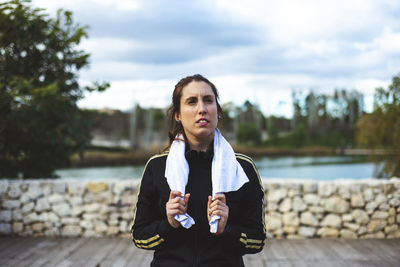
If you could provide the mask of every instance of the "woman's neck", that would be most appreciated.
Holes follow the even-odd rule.
[[[211,142],[206,143],[208,144],[202,143],[193,143],[189,142],[189,145],[190,149],[197,151],[201,151],[203,152],[207,151],[208,148]]]
[[[212,141],[213,141],[214,135],[211,135],[210,137],[206,139],[188,138],[187,139],[189,147],[193,150],[205,152],[209,147]]]

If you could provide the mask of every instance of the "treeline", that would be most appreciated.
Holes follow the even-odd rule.
[[[230,102],[222,105],[224,115],[220,121],[218,126],[230,142],[250,146],[261,146],[295,148],[307,146],[350,147],[355,146],[356,121],[363,115],[363,95],[356,91],[348,91],[344,90],[336,90],[332,95],[317,93],[310,91],[307,95],[300,92],[292,92],[292,102],[294,113],[292,118],[288,118],[273,116],[265,116],[262,112],[260,106],[254,104],[247,100],[240,107]],[[93,135],[100,136],[110,139],[132,139],[133,147],[137,147],[141,144],[149,149],[153,143],[160,143],[167,142],[167,135],[168,127],[165,109],[155,108],[144,108],[138,105],[130,113],[114,110],[90,111],[94,122]]]

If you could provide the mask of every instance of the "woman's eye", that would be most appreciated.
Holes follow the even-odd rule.
[[[188,102],[189,104],[193,104],[197,101],[193,100],[189,100]]]

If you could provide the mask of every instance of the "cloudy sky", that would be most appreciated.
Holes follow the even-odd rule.
[[[103,93],[90,93],[78,104],[82,107],[130,109],[135,102],[143,106],[168,106],[174,85],[180,78],[196,73],[203,74],[217,85],[222,103],[230,101],[240,105],[247,99],[258,104],[266,114],[291,116],[291,94],[293,90],[307,92],[311,89],[316,92],[332,93],[335,88],[357,89],[365,95],[366,110],[371,110],[374,88],[389,85],[392,77],[400,72],[400,0],[323,0],[282,0],[278,1],[260,0],[197,0],[193,1],[175,0],[162,1],[158,0],[33,0],[34,6],[46,8],[53,15],[59,7],[73,11],[75,21],[89,26],[89,38],[82,43],[82,48],[91,53],[90,67],[80,73],[82,85],[94,81],[109,81],[112,87]]]

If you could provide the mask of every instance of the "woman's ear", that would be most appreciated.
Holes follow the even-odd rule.
[[[180,117],[178,113],[176,113],[175,112],[174,117],[177,122],[180,121]]]

